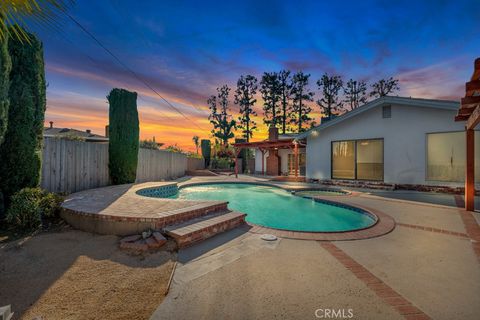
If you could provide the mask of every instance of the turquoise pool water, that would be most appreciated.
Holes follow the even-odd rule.
[[[207,184],[180,188],[178,193],[168,198],[191,200],[216,200],[229,201],[229,209],[247,213],[246,221],[254,224],[271,228],[296,231],[323,232],[347,231],[369,227],[375,223],[375,218],[359,209],[337,206],[292,195],[287,191],[279,188],[249,184],[231,184]]]

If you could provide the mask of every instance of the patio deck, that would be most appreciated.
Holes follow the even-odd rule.
[[[468,212],[456,206],[455,196],[441,194],[383,191],[362,190],[357,196],[334,198],[338,201],[383,211],[396,219],[397,226],[393,231],[381,237],[355,241],[304,241],[285,238],[280,238],[275,242],[265,242],[248,228],[241,227],[208,240],[196,246],[179,252],[179,261],[170,293],[154,314],[151,319],[271,319],[315,319],[315,312],[320,309],[352,310],[354,319],[477,319],[480,312],[480,306],[477,302],[480,291],[480,229],[476,221],[477,213]]]

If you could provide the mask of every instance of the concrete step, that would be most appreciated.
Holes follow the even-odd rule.
[[[210,201],[207,203],[203,203],[183,208],[177,209],[162,213],[162,219],[156,224],[156,228],[162,228],[168,226],[181,224],[181,223],[190,221],[193,219],[199,218],[207,215],[216,213],[220,212],[224,212],[228,210],[228,202],[220,201]]]
[[[244,223],[245,221],[246,214],[232,211],[225,211],[223,212],[218,212],[188,221],[181,224],[166,227],[165,229],[166,233],[176,241],[179,248],[184,248],[214,236],[219,233],[229,230]]]

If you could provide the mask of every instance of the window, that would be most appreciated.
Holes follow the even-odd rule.
[[[360,140],[356,142],[357,144],[357,179],[368,180],[383,180],[383,140]]]
[[[465,134],[464,130],[459,132],[431,133],[427,135],[427,168],[426,179],[433,181],[458,182],[463,182],[465,177],[466,147]],[[475,135],[475,180],[479,181],[480,175],[480,135],[476,130]]]
[[[294,175],[295,173],[295,155],[294,153],[290,153],[289,155],[288,153],[288,174],[290,175]],[[306,161],[306,154],[304,153],[299,153],[299,175],[305,175]]]
[[[332,142],[332,178],[341,179],[355,179],[355,141],[340,141],[336,142]]]
[[[360,140],[338,141],[332,142],[332,171],[331,176],[335,179],[350,179],[373,180],[383,180],[383,139],[370,139],[368,140]]]
[[[383,106],[382,109],[382,117],[385,118],[391,118],[391,106],[389,105],[387,106]]]

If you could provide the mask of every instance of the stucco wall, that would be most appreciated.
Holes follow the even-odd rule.
[[[280,149],[279,151],[279,155],[281,158],[281,173],[284,174],[288,172],[288,154],[293,154],[295,150],[291,149]],[[255,170],[257,173],[261,173],[262,169],[262,154],[259,149],[255,149]],[[266,159],[268,155],[268,152],[266,152],[265,155],[264,167],[266,172]],[[299,148],[299,153],[304,153],[306,152],[305,148]]]
[[[423,107],[392,105],[392,118],[382,118],[382,106],[377,107],[318,132],[318,135],[308,135],[307,140],[307,178],[316,179],[331,179],[331,141],[342,140],[384,138],[384,182],[389,183],[422,184],[440,184],[445,185],[449,183],[441,183],[425,180],[426,174],[426,133],[464,130],[464,123],[453,121],[456,111],[445,110]]]

